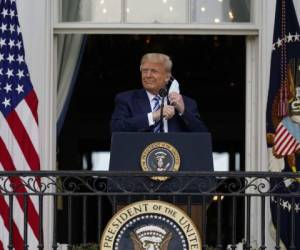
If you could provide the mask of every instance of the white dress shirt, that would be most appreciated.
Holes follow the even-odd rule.
[[[155,99],[154,101],[155,95],[151,94],[150,92],[146,91],[147,92],[147,96],[148,96],[151,107],[151,109],[153,112],[153,110],[155,103]],[[151,126],[155,124],[155,122],[153,118],[152,112],[151,112],[150,112],[147,114],[148,118],[149,126]],[[163,117],[164,128],[164,132],[168,132],[168,123],[166,119],[164,118]],[[164,101],[164,105],[167,105],[167,98],[165,98]],[[161,106],[161,103],[160,104]]]

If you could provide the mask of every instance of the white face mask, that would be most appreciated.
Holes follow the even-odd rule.
[[[179,84],[177,80],[175,79],[174,79],[171,84],[169,89],[169,93],[174,92],[179,94],[180,92],[179,88]]]

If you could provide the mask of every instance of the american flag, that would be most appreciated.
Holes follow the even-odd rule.
[[[278,157],[282,157],[290,155],[296,152],[300,149],[300,145],[299,141],[295,137],[293,133],[293,130],[289,131],[289,127],[290,127],[295,124],[292,123],[290,119],[286,118],[284,118],[279,124],[276,129],[275,133],[274,144],[274,154]],[[287,125],[291,124],[290,125],[290,126]],[[295,128],[298,129],[300,128]]]
[[[267,140],[270,154],[269,165],[270,170],[275,170],[285,172],[296,172],[300,171],[300,108],[300,81],[299,77],[300,69],[300,30],[298,21],[293,2],[292,0],[277,0],[272,48],[272,52],[269,89],[267,108]],[[279,247],[279,239],[283,242],[286,248],[300,250],[300,211],[300,197],[294,199],[287,197],[271,197],[271,201],[270,205],[272,222],[277,232],[276,247]],[[279,193],[290,193],[294,190],[299,190],[300,182],[295,180],[289,182],[272,178],[271,181],[272,188]],[[296,237],[292,237],[292,231]],[[279,184],[284,182],[284,186]],[[295,224],[295,230],[292,228]]]
[[[38,116],[37,112],[38,100],[30,79],[28,68],[25,62],[24,46],[17,13],[16,0],[0,0],[0,112],[0,171],[14,171],[18,170],[35,171],[40,170],[40,165],[38,151]],[[9,206],[9,197],[0,194],[0,250],[5,249],[12,243],[14,249],[25,249],[23,244],[28,244],[30,249],[37,248],[39,241],[39,224],[38,202],[33,196],[27,200],[28,204],[26,210],[24,207],[24,196],[14,196],[13,201],[13,224],[11,228],[9,224],[10,213]],[[24,193],[29,192],[23,183],[24,179],[14,177],[9,179],[10,183],[11,191],[16,191]],[[11,232],[12,242],[9,239],[9,232]],[[23,220],[26,213],[28,220]],[[18,190],[14,190],[17,186]]]

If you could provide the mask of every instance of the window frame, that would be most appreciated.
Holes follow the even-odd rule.
[[[246,87],[245,130],[245,171],[267,171],[267,155],[265,143],[265,110],[268,88],[268,84],[267,80],[269,75],[268,63],[264,63],[264,60],[268,60],[270,52],[266,50],[268,43],[268,33],[265,31],[268,26],[270,15],[266,15],[265,11],[274,5],[267,1],[255,0],[251,0],[251,23],[201,24],[128,24],[123,23],[115,24],[86,23],[74,22],[59,22],[59,0],[54,0],[47,2],[47,6],[50,6],[51,24],[51,35],[49,43],[50,51],[50,59],[49,78],[52,83],[45,87],[46,93],[51,93],[50,100],[50,111],[53,112],[52,117],[56,119],[56,100],[57,78],[57,37],[61,34],[175,34],[179,35],[183,34],[204,35],[244,35],[246,40],[246,77],[245,81]],[[56,120],[52,120],[47,124],[52,130],[48,132],[52,135],[49,143],[52,150],[50,162],[56,162],[55,156],[56,144],[55,129]],[[260,235],[260,230],[255,227],[255,222],[260,219],[256,212],[259,208],[259,204],[254,203],[251,208],[251,213],[253,217],[251,228],[251,235]],[[121,21],[125,20],[124,14]],[[190,5],[187,10],[190,11]]]

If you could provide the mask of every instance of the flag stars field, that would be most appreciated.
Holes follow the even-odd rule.
[[[10,28],[9,29],[11,33],[15,32],[15,30],[14,25],[10,25]]]
[[[283,44],[284,43],[290,43],[297,42],[299,41],[300,43],[300,36],[297,32],[293,35],[290,33],[283,38],[282,39],[278,38],[277,41],[278,42],[273,43],[273,50],[276,50],[276,48],[280,48]]]
[[[8,68],[7,73],[6,74],[8,78],[12,77],[14,74],[13,75],[13,70]]]
[[[12,19],[15,15],[15,11],[13,10],[11,10],[9,16],[10,14],[10,16]]]
[[[10,91],[12,91],[12,87],[11,89],[12,85],[7,83],[5,87],[2,89],[6,89],[4,90],[8,93]]]
[[[2,12],[1,11],[1,15],[3,16],[4,19],[8,14],[8,9],[6,9],[4,8]]]
[[[7,25],[2,23],[1,27],[0,28],[1,32],[4,33],[7,29]]]
[[[6,44],[5,39],[1,38],[0,39],[0,48],[3,48],[1,47],[6,46]]]
[[[5,107],[6,109],[6,107],[12,105],[10,103],[10,99],[4,98],[4,101],[2,103]]]
[[[295,37],[289,33],[287,37],[287,42],[292,42],[293,41],[293,37]]]
[[[14,61],[15,61],[14,56],[10,54],[9,55],[6,59],[10,64]]]
[[[20,65],[23,61],[24,63],[24,59],[23,56],[19,55],[18,56],[17,60],[19,63]]]
[[[23,76],[24,78],[24,71],[22,70],[18,70],[18,73],[17,74],[20,80]]]
[[[18,48],[20,50],[22,46],[22,42],[20,41],[18,41],[16,45]]]
[[[292,208],[292,204],[287,200],[285,200],[281,198],[280,199],[279,204],[280,206],[283,210],[286,209],[290,212]],[[300,203],[295,203],[294,207],[295,213],[300,213]],[[273,196],[270,200],[276,204],[277,202],[277,201]]]
[[[15,44],[14,40],[10,39],[8,44],[11,50],[12,48],[13,47],[15,46]]]
[[[296,213],[300,212],[300,204],[295,204],[295,211]]]
[[[23,92],[24,92],[23,85],[18,84],[17,88],[15,89],[18,93],[19,94]]]

